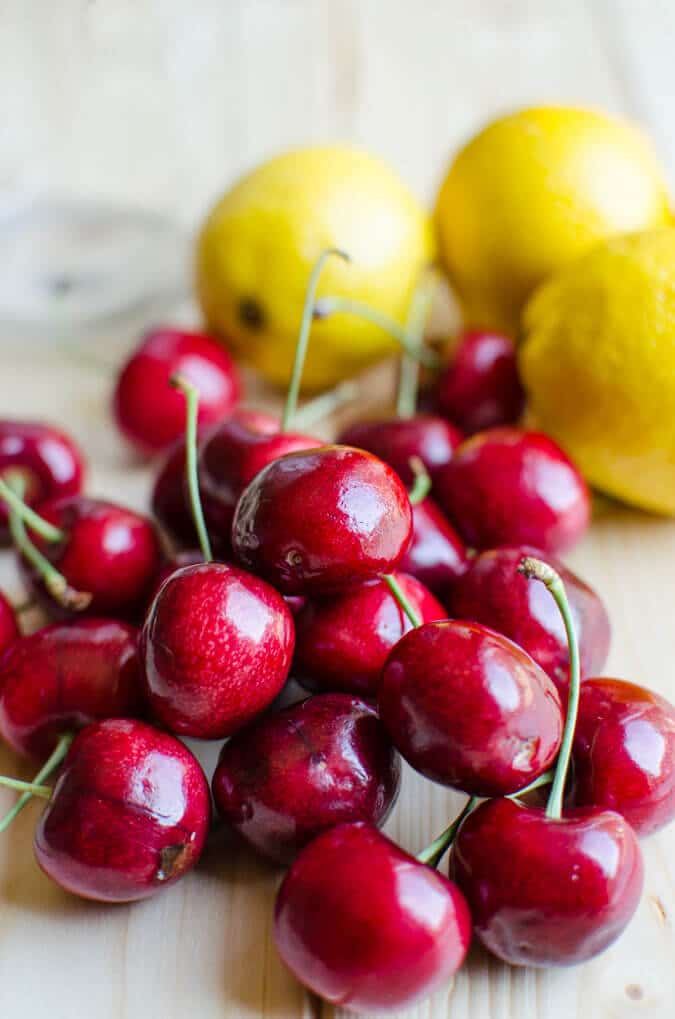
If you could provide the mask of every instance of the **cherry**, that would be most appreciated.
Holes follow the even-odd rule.
[[[480,623],[504,634],[524,649],[550,675],[564,696],[568,686],[569,655],[565,629],[555,602],[547,588],[536,580],[529,580],[520,573],[518,567],[525,556],[535,556],[552,566],[562,578],[569,601],[580,649],[582,678],[600,671],[606,662],[610,641],[610,623],[604,604],[596,593],[576,575],[554,559],[527,545],[486,550],[475,557],[464,574],[451,588],[446,601],[451,616]]]
[[[157,594],[165,581],[179,570],[187,566],[203,563],[204,559],[203,555],[200,549],[185,549],[175,553],[164,562],[156,576],[154,586],[148,601],[148,606]]]
[[[490,332],[468,331],[460,337],[451,362],[444,370],[437,383],[436,398],[437,411],[464,431],[470,434],[497,426],[513,424],[521,417],[525,402],[525,394],[519,378],[515,345],[508,337]]]
[[[341,444],[366,450],[391,465],[407,486],[414,481],[414,471],[410,464],[411,458],[416,457],[422,461],[433,482],[439,470],[449,462],[463,438],[462,433],[454,426],[440,417],[427,414],[418,414],[409,418],[382,418],[355,423],[343,430],[337,440]]]
[[[442,598],[447,596],[457,581],[466,571],[468,564],[467,552],[460,537],[444,516],[435,502],[429,497],[414,501],[411,493],[412,515],[412,535],[410,543],[399,564],[399,569],[414,576],[436,595]]]
[[[65,889],[90,900],[121,902],[143,899],[180,878],[196,864],[205,843],[210,823],[210,798],[208,785],[198,761],[182,743],[142,722],[125,719],[113,719],[92,724],[77,735],[69,751],[53,792],[35,833],[34,848],[37,862],[46,874]]]
[[[405,1008],[446,984],[465,959],[471,935],[471,920],[464,898],[452,882],[410,856],[368,823],[342,824],[320,835],[301,852],[283,881],[276,900],[273,935],[280,956],[301,983],[330,1002],[355,1011],[371,1012]]]
[[[48,499],[69,495],[76,495],[81,491],[84,478],[85,466],[82,454],[72,439],[54,426],[40,423],[5,419],[0,421],[0,477],[20,477],[26,502],[33,507]],[[0,502],[0,539],[5,540],[9,537],[8,522],[8,512],[4,504]]]
[[[317,695],[257,721],[236,733],[223,747],[212,785],[216,806],[221,816],[261,854],[280,863],[289,863],[306,844],[323,831],[341,822],[368,821],[375,825],[383,824],[395,803],[400,787],[400,761],[374,709],[358,698],[346,694],[332,693]]]
[[[0,590],[0,654],[16,640],[20,637],[20,630],[16,613],[11,603],[5,595]]]
[[[386,580],[375,579],[345,591],[330,595],[319,595],[309,599],[296,618],[296,649],[292,674],[307,688],[322,690],[342,690],[371,697],[375,696],[384,664],[391,649],[412,625],[404,609],[399,605]],[[410,606],[423,621],[444,619],[447,614],[443,607],[429,591],[414,578],[403,574],[393,574]]]
[[[482,432],[465,441],[448,464],[436,476],[435,493],[441,507],[469,545],[482,548],[506,544],[531,544],[548,553],[557,553],[569,548],[583,536],[590,519],[590,499],[588,489],[579,471],[558,446],[544,434],[503,427]]]
[[[581,688],[578,718],[573,747],[574,771],[573,801],[578,805],[610,809],[621,814],[641,837],[658,830],[675,818],[675,708],[664,698],[641,686],[617,679],[595,678],[586,681]]]
[[[169,378],[178,373],[195,385],[200,394],[200,423],[210,423],[219,421],[230,414],[239,400],[240,384],[235,367],[229,355],[217,342],[207,335],[174,328],[160,328],[147,334],[123,367],[117,380],[113,398],[113,410],[119,428],[129,441],[146,453],[164,449],[182,434],[184,426],[184,401],[168,387]]]
[[[186,457],[185,435],[175,441],[167,453],[156,476],[151,497],[151,506],[153,515],[171,540],[180,546],[190,546],[196,544],[197,536],[188,498],[185,491]]]

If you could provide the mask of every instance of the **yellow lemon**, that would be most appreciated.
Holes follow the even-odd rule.
[[[466,320],[473,325],[501,329],[515,336],[521,309],[531,290],[550,274],[605,237],[670,223],[667,191],[662,172],[647,139],[631,123],[590,110],[561,107],[530,108],[498,119],[483,129],[460,151],[450,168],[437,198],[436,219],[440,256],[464,306]]]
[[[546,281],[534,294],[524,309],[520,365],[529,401],[537,421],[571,453],[590,482],[607,493],[641,507],[666,514],[675,515],[675,228],[662,228],[608,240]]]
[[[335,258],[327,262],[320,281],[318,296],[332,294],[364,302],[403,323],[419,273],[434,256],[433,233],[428,216],[393,171],[383,162],[363,152],[342,145],[290,151],[262,164],[238,182],[214,207],[203,226],[197,242],[196,289],[208,325],[225,344],[276,384],[288,383],[308,279],[315,260],[325,248],[340,247],[351,256],[351,264]],[[340,312],[314,324],[303,380],[306,390],[327,387],[391,353],[397,347],[389,335],[374,324]]]

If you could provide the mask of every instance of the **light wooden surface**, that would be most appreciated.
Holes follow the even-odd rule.
[[[247,0],[144,0],[89,0],[0,0],[0,91],[3,97],[0,185],[4,207],[30,193],[100,194],[167,211],[191,227],[211,199],[244,167],[276,149],[304,141],[339,137],[358,141],[388,158],[424,199],[430,199],[449,153],[485,117],[522,102],[589,102],[638,116],[652,132],[671,173],[675,170],[673,121],[675,8],[668,0],[521,0],[437,0]],[[341,1015],[302,992],[277,959],[269,934],[277,872],[216,839],[196,874],[145,904],[104,909],[69,898],[39,874],[32,859],[31,834],[39,806],[32,806],[0,841],[0,1016],[34,1019],[237,1019],[256,1016],[336,1019]],[[675,1012],[675,828],[644,843],[647,872],[644,900],[626,936],[602,958],[576,970],[539,972],[509,970],[476,948],[452,987],[408,1014],[411,1019],[614,1019],[645,1016],[664,1019]],[[612,506],[597,515],[590,535],[569,560],[606,598],[615,628],[609,673],[636,680],[675,698],[673,591],[675,524]],[[0,413],[49,418],[63,424],[81,440],[91,460],[90,491],[146,507],[150,473],[124,450],[106,416],[110,378],[40,346],[19,346],[6,336],[0,351]],[[442,829],[461,799],[406,772],[403,794],[387,831],[414,852]],[[9,556],[0,556],[0,585],[20,594]],[[1,749],[0,770],[27,777],[26,768]],[[11,800],[1,792],[0,811]]]

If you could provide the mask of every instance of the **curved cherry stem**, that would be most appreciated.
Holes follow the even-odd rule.
[[[15,481],[10,482],[0,477],[0,498],[10,510],[34,531],[47,541],[53,543],[63,541],[66,535],[63,531],[45,520],[26,504],[17,490],[20,475],[17,471]]]
[[[580,688],[580,664],[578,642],[569,604],[562,579],[554,569],[547,564],[533,557],[525,557],[517,570],[529,579],[537,580],[545,585],[553,597],[563,620],[568,642],[570,663],[569,672],[569,689],[567,710],[561,745],[556,764],[553,782],[546,809],[546,815],[553,819],[561,819],[564,791],[569,767],[578,711]]]
[[[201,551],[205,562],[212,562],[213,556],[210,541],[204,517],[199,490],[197,459],[197,431],[199,400],[199,389],[180,375],[173,375],[170,380],[170,384],[184,394],[186,399],[186,475],[193,519],[198,538]]]
[[[413,294],[406,326],[408,336],[418,354],[422,350],[425,328],[432,306],[435,290],[435,280],[427,272]],[[420,360],[406,354],[401,360],[396,410],[398,418],[410,418],[416,414],[419,379]]]
[[[429,493],[432,485],[430,476],[421,458],[417,456],[414,456],[409,459],[410,466],[413,471],[415,478],[412,486],[408,493],[410,503],[414,506],[425,499]]]
[[[306,292],[301,323],[295,353],[291,376],[281,422],[280,430],[282,434],[288,431],[296,413],[301,381],[316,304],[316,293],[320,275],[328,258],[335,256],[342,258],[345,262],[350,262],[350,256],[343,250],[336,248],[329,248],[321,253],[316,261],[312,270]]]
[[[363,302],[341,296],[330,296],[319,299],[315,304],[314,317],[319,319],[331,314],[340,313],[350,314],[367,320],[390,334],[402,347],[410,357],[429,367],[434,368],[438,366],[440,361],[436,354],[428,350],[417,351],[408,334],[407,329],[394,319]]]
[[[437,868],[448,849],[452,846],[461,825],[467,816],[474,810],[478,803],[478,797],[471,796],[467,801],[461,812],[442,834],[418,854],[416,860],[433,868]]]
[[[35,776],[31,784],[37,786],[44,782],[62,762],[65,757],[74,737],[72,733],[66,733],[59,740],[54,750],[42,767]],[[4,832],[30,801],[34,793],[24,791],[15,804],[0,820],[0,833]]]
[[[31,796],[35,796],[46,799],[50,798],[52,790],[49,786],[23,781],[5,776],[0,776],[0,785],[8,788],[27,793]]]
[[[386,574],[381,576],[389,588],[393,596],[400,607],[415,628],[421,626],[423,621],[412,606],[395,577],[390,574]]]
[[[330,390],[313,399],[309,400],[299,407],[293,415],[292,423],[295,429],[309,428],[319,421],[356,399],[359,393],[359,385],[354,381],[346,380]]]
[[[506,798],[513,799],[518,799],[535,790],[544,786],[552,784],[555,774],[553,770],[548,770],[530,783],[525,787],[511,794],[507,794]]]

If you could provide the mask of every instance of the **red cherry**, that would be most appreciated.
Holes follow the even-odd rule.
[[[653,833],[675,818],[675,708],[664,698],[643,687],[617,679],[595,678],[586,681],[581,688],[579,710],[573,748],[575,782],[573,800],[577,804],[611,809],[621,814],[641,837]]]
[[[0,477],[10,473],[20,475],[24,484],[25,501],[33,507],[48,499],[77,494],[81,491],[84,478],[85,466],[82,454],[71,438],[55,427],[41,423],[9,420],[0,420]],[[4,503],[0,503],[0,539],[6,540],[8,536],[8,514]]]
[[[210,797],[208,785],[198,761],[180,741],[139,721],[116,719],[96,723],[83,730],[73,742],[51,797],[35,832],[34,849],[38,864],[47,875],[69,892],[97,901],[120,902],[144,899],[181,877],[196,864],[205,843],[210,823]]]
[[[469,566],[466,550],[460,537],[431,498],[426,498],[412,505],[412,518],[413,524],[411,541],[399,564],[401,570],[414,576],[439,597],[445,597]]]
[[[232,566],[219,563],[204,563],[179,570],[165,582],[151,607],[141,635],[141,647],[145,670],[145,685],[148,702],[155,717],[163,725],[181,735],[207,739],[224,738],[251,720],[272,702],[285,683],[290,668],[294,642],[293,618],[281,595],[263,581]]]
[[[332,693],[319,695],[258,720],[235,734],[223,747],[212,785],[216,806],[222,817],[264,856],[281,863],[289,863],[304,846],[323,831],[342,822],[368,821],[376,825],[383,824],[396,801],[400,784],[400,760],[373,708],[358,698]]]
[[[285,593],[300,594],[341,589],[369,579],[394,568],[410,541],[412,515],[407,493],[398,477],[390,467],[369,453],[343,446],[326,446],[315,450],[292,453],[275,460],[260,472],[245,490],[238,503],[232,527],[232,542],[235,554],[243,565],[264,577]]]
[[[69,623],[56,623],[17,640],[0,660],[0,736],[20,754],[42,759],[49,755],[62,735],[78,730],[97,719],[118,716],[137,716],[143,712],[138,649],[138,633],[135,628],[111,619],[84,619]]]
[[[374,697],[387,656],[396,643],[413,626],[384,580],[376,579],[342,592],[310,598],[296,619],[296,650],[292,674],[307,688],[319,690],[340,690]],[[393,574],[414,610],[424,622],[446,618],[447,614],[440,602],[414,578],[403,574]]]
[[[185,403],[183,395],[173,390],[169,383],[172,376],[178,373],[199,390],[199,422],[204,423],[216,422],[229,415],[240,398],[240,385],[235,367],[229,355],[215,340],[204,334],[169,328],[161,328],[150,332],[123,366],[114,390],[113,407],[118,426],[127,439],[144,451],[154,452],[165,448],[183,433],[185,420]]]
[[[577,468],[551,439],[538,433],[503,427],[482,432],[465,441],[436,479],[435,493],[441,507],[469,545],[482,548],[506,544],[531,544],[549,553],[557,553],[569,548],[583,536],[590,519],[590,498],[587,486]]]
[[[155,479],[151,499],[152,513],[162,528],[174,543],[185,546],[197,545],[197,534],[189,502],[185,489],[186,463],[186,440],[183,436],[171,446],[164,460]]]
[[[0,591],[0,654],[16,640],[20,637],[20,629],[15,611],[11,603],[5,595]]]
[[[410,631],[395,645],[384,668],[378,691],[379,713],[396,746],[413,767],[431,779],[478,796],[508,795],[526,786],[550,767],[559,749],[563,725],[560,697],[552,681],[526,653],[506,638],[478,624],[453,621],[428,623]]]
[[[610,643],[610,622],[605,606],[597,594],[577,576],[553,558],[529,546],[522,545],[484,551],[471,561],[468,569],[450,591],[447,601],[451,616],[483,624],[507,636],[521,647],[545,670],[558,686],[564,701],[568,686],[569,654],[565,628],[553,597],[544,585],[521,574],[518,568],[524,557],[533,556],[551,565],[562,578],[568,598],[579,643],[582,678],[600,671],[606,662]]]
[[[465,820],[453,846],[451,872],[467,898],[478,938],[494,955],[511,964],[534,966],[569,965],[583,962],[602,952],[621,934],[638,906],[643,882],[643,866],[639,845],[631,827],[618,813],[588,809],[571,810],[561,819],[549,818],[543,811],[525,807],[511,800],[499,799],[483,803]]]
[[[409,418],[387,418],[355,423],[343,431],[338,438],[338,443],[366,450],[390,465],[407,485],[412,484],[416,475],[409,461],[416,457],[421,460],[433,481],[438,470],[449,462],[463,438],[462,433],[454,426],[440,417],[428,414],[420,414]]]
[[[185,567],[204,563],[204,558],[200,549],[186,549],[176,553],[167,559],[162,566],[156,576],[154,586],[151,594],[148,600],[148,605],[152,602],[165,581],[174,574]]]
[[[436,394],[437,411],[470,434],[497,426],[516,423],[524,410],[525,396],[519,377],[515,345],[508,337],[490,332],[468,331],[461,336],[452,360],[439,378]]]
[[[354,1011],[371,1012],[406,1008],[446,984],[465,959],[471,935],[471,920],[464,898],[453,883],[402,850],[369,824],[343,824],[319,836],[300,853],[284,880],[277,896],[274,924],[274,941],[284,962],[302,983],[330,1002]]]

